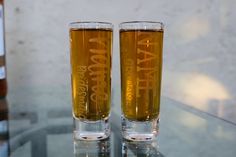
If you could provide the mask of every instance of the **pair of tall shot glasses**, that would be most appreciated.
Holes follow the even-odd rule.
[[[121,90],[121,107],[122,111],[121,120],[121,131],[124,138],[128,140],[137,141],[149,141],[156,138],[159,130],[158,126],[159,122],[161,83],[162,66],[163,28],[162,22],[141,21],[130,21],[119,24],[120,54]],[[98,140],[107,138],[110,134],[110,124],[109,120],[111,107],[111,62],[112,54],[113,26],[111,23],[101,22],[75,22],[70,24],[70,44],[72,97],[74,126],[74,135],[75,139],[84,140]]]

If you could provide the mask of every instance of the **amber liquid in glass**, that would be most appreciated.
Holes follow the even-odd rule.
[[[132,121],[148,121],[158,117],[160,110],[160,98],[161,82],[162,60],[163,30],[124,30],[120,29],[120,40],[121,62],[120,60],[121,68],[121,82],[122,110],[125,117],[126,118]]]
[[[108,29],[70,29],[71,55],[71,75],[72,89],[73,109],[73,113],[75,118],[77,118],[94,121],[103,119],[109,116],[110,106],[111,84],[111,60],[112,38],[112,30]]]

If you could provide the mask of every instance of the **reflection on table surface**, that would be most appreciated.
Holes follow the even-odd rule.
[[[8,104],[6,99],[0,99],[0,157],[5,157],[9,156],[9,140],[7,139],[9,139],[8,122]]]
[[[163,156],[158,150],[158,145],[157,141],[141,142],[128,141],[124,139],[123,138],[120,142],[119,140],[115,140],[113,135],[110,136],[112,137],[99,141],[92,141],[74,140],[74,151],[75,157],[126,157],[163,157]],[[114,146],[117,145],[121,145],[117,147]]]
[[[162,105],[160,128],[160,134],[158,137],[158,141],[148,142],[133,142],[122,139],[120,128],[120,114],[115,107],[115,109],[111,114],[111,122],[112,132],[110,138],[100,141],[85,141],[73,140],[72,132],[73,128],[72,118],[70,109],[61,109],[45,110],[44,114],[45,116],[43,120],[36,111],[30,110],[17,110],[9,109],[9,121],[8,118],[8,102],[4,99],[0,100],[1,107],[0,112],[0,157],[4,157],[8,156],[10,143],[10,149],[11,157],[70,157],[80,157],[84,156],[93,157],[100,156],[119,157],[152,156],[161,157],[165,156],[170,157],[181,157],[185,156],[198,157],[210,156],[221,157],[233,157],[236,152],[234,148],[236,144],[236,126],[226,121],[199,111],[167,98],[163,98]]]
[[[110,157],[111,155],[111,140],[112,139],[108,138],[100,141],[90,141],[74,140],[74,153],[75,157],[83,157],[87,156],[100,157],[98,156],[105,157]]]
[[[122,157],[163,157],[163,156],[158,150],[158,144],[156,140],[154,141],[144,142],[140,142],[128,141],[124,139],[122,141]]]

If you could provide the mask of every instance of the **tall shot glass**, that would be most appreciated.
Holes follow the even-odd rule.
[[[138,141],[148,141],[156,139],[159,129],[158,125],[159,123],[160,103],[161,87],[162,63],[163,32],[163,24],[160,22],[138,21],[133,21],[131,22],[125,22],[120,24],[120,54],[121,76],[121,97],[122,105],[121,103],[122,111],[122,133],[124,138],[129,140]]]
[[[74,135],[75,139],[86,140],[98,140],[107,138],[110,134],[109,118],[110,112],[111,90],[111,62],[112,46],[113,26],[111,23],[99,22],[75,22],[70,24],[70,48],[71,74],[72,96],[73,109],[74,129]]]

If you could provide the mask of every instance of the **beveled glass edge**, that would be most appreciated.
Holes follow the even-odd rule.
[[[72,22],[69,24],[69,28],[72,29],[104,29],[113,30],[113,26],[114,27],[112,23],[107,22],[93,21],[83,21],[79,22]]]
[[[119,24],[119,29],[122,30],[164,30],[164,24],[162,22],[154,21],[126,21],[128,22],[123,22]]]

